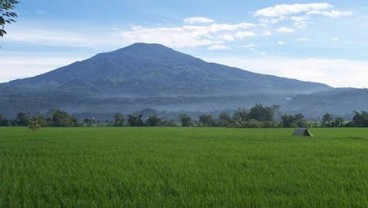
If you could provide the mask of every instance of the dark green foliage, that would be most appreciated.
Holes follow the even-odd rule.
[[[160,126],[162,122],[162,121],[158,116],[154,115],[153,116],[149,116],[146,122],[147,124],[147,126]]]
[[[143,126],[144,124],[142,119],[142,115],[141,114],[139,115],[128,115],[128,117],[127,122],[129,126],[136,127]]]
[[[329,113],[325,113],[322,118],[321,125],[323,127],[344,127],[346,125],[345,122],[345,118],[342,116],[335,116]]]
[[[232,121],[231,116],[229,114],[222,112],[224,113],[220,113],[219,118],[219,125],[225,127],[230,126]]]
[[[76,126],[78,125],[78,121],[73,116],[69,115],[70,114],[66,112],[58,109],[54,110],[50,110],[49,114],[51,114],[51,119],[49,119],[49,126],[60,127],[65,127]]]
[[[3,37],[6,33],[5,28],[4,30],[5,24],[9,24],[15,22],[15,19],[17,16],[16,12],[12,11],[15,7],[16,4],[20,2],[16,0],[0,0],[0,37]]]
[[[28,127],[34,132],[39,130],[40,126],[40,124],[37,118],[32,118],[32,119],[28,121]]]
[[[296,127],[295,123],[295,119],[293,115],[282,115],[281,118],[281,126],[286,128],[295,127]]]
[[[38,123],[40,127],[44,127],[48,126],[45,116],[40,114],[35,114],[37,115],[33,115],[30,120],[36,121]]]
[[[328,127],[332,126],[333,119],[333,115],[329,113],[325,113],[322,118],[322,124],[321,122],[322,127]]]
[[[293,127],[306,127],[307,125],[307,123],[304,117],[304,115],[299,113],[300,114],[290,115],[282,115],[281,118],[281,126],[284,127],[288,128]]]
[[[344,117],[340,116],[339,116],[333,121],[332,125],[335,127],[344,127],[345,125],[345,121]]]
[[[179,117],[181,122],[181,126],[186,127],[192,126],[192,121],[191,117],[186,114],[181,114]]]
[[[216,122],[215,119],[213,119],[212,115],[208,114],[203,114],[199,116],[199,123],[203,126],[216,126]]]
[[[355,114],[352,121],[353,125],[353,126],[360,127],[368,127],[368,112],[364,111],[360,112],[362,113],[356,112],[353,113]]]
[[[116,113],[114,116],[114,126],[120,127],[124,126],[126,122],[124,117],[123,114],[119,113]]]
[[[264,106],[260,104],[256,104],[255,106],[250,109],[248,114],[247,117],[250,121],[252,119],[261,122],[268,122],[273,121],[275,113],[280,107],[275,105],[273,106]]]
[[[161,126],[170,127],[177,127],[178,125],[176,121],[172,120],[161,119],[161,123],[160,124]]]
[[[0,113],[0,126],[8,126],[9,125],[9,121]]]
[[[243,108],[239,108],[234,112],[233,117],[233,121],[237,123],[241,123],[247,121],[248,119],[248,113],[249,111],[247,109]]]
[[[28,126],[29,116],[29,114],[27,113],[21,112],[17,114],[16,118],[16,122],[18,126]]]
[[[85,125],[89,127],[93,126],[96,122],[96,119],[92,118],[85,118],[83,121]]]
[[[239,108],[234,112],[230,126],[234,127],[247,128],[258,128],[271,127],[275,127],[278,125],[277,124],[274,120],[275,113],[279,110],[279,106],[273,105],[275,106],[264,106],[260,104],[257,104],[254,106],[249,110],[248,110],[244,108]]]

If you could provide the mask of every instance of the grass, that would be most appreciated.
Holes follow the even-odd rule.
[[[368,129],[312,129],[313,138],[291,137],[292,129],[238,129],[216,128],[44,128],[35,133],[25,128],[0,128],[0,207],[368,207]]]

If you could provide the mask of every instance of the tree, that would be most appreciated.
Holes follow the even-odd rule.
[[[293,127],[305,127],[307,124],[305,118],[304,120],[304,115],[299,113],[300,114],[290,115],[282,115],[281,118],[281,123],[282,127],[288,128]]]
[[[116,113],[114,116],[114,126],[118,126],[119,127],[124,126],[126,121],[125,120],[124,116],[120,113]]]
[[[263,106],[260,104],[256,104],[255,106],[251,108],[248,114],[248,119],[253,119],[257,121],[264,122],[274,121],[273,120],[273,118],[275,113],[280,107],[276,105],[270,106]]]
[[[94,118],[86,118],[82,121],[84,121],[84,123],[87,127],[91,127],[92,125],[96,123],[96,119]]]
[[[233,117],[233,121],[238,122],[236,123],[245,122],[248,118],[248,110],[244,108],[239,108],[234,112]]]
[[[172,127],[177,126],[177,122],[176,124],[175,120],[171,120],[161,119],[160,127],[161,126],[168,126]]]
[[[0,0],[0,37],[3,37],[6,33],[5,29],[5,24],[9,24],[16,21],[13,19],[17,17],[17,16],[16,12],[11,11],[15,8],[15,5],[20,2],[17,0]]]
[[[364,111],[361,112],[361,113],[354,111],[355,115],[353,117],[353,121],[352,119],[353,126],[360,127],[368,127],[368,112]]]
[[[32,121],[32,120],[37,122],[39,126],[40,127],[47,126],[46,118],[42,115],[40,114],[35,114],[35,116],[34,114],[30,120]]]
[[[68,114],[67,112],[58,109],[56,110],[52,110],[48,113],[51,114],[51,119],[48,121],[50,126],[60,127],[64,127],[77,126],[78,124],[78,123],[77,119]]]
[[[39,122],[38,122],[37,118],[33,117],[35,118],[31,118],[33,119],[29,120],[28,125],[28,127],[34,132],[38,130],[39,130],[40,126]]]
[[[57,110],[53,113],[52,118],[53,126],[60,127],[66,127],[70,125],[71,121],[68,113],[64,111],[58,110]]]
[[[294,121],[297,127],[306,127],[307,125],[307,121],[305,119],[304,115],[300,113],[298,114],[296,114],[294,115],[295,121]]]
[[[0,126],[8,126],[9,125],[9,121],[1,114],[0,115]]]
[[[345,121],[344,117],[340,116],[339,116],[332,122],[332,126],[337,127],[344,127],[345,125]]]
[[[211,114],[203,114],[199,116],[199,122],[204,126],[215,126],[216,123],[214,119],[213,119]]]
[[[160,126],[161,124],[161,119],[155,115],[151,116],[149,116],[147,120],[147,125],[150,126]]]
[[[141,114],[137,116],[132,115],[128,115],[128,119],[127,121],[130,127],[131,126],[143,126],[142,116]]]
[[[219,118],[219,122],[220,126],[229,126],[231,122],[231,116],[229,114],[222,112],[224,113],[220,113]]]
[[[16,117],[16,122],[18,126],[26,126],[28,125],[29,117],[27,113],[21,112],[17,114]]]
[[[325,113],[322,118],[322,123],[321,123],[323,127],[330,127],[332,125],[333,119],[333,115],[329,113]]]
[[[179,117],[181,121],[181,126],[186,127],[191,126],[192,124],[192,122],[191,117],[186,114],[181,114]]]
[[[281,118],[281,126],[287,128],[295,127],[296,126],[294,122],[294,120],[295,120],[293,115],[282,115]]]

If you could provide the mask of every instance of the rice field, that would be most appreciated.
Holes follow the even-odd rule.
[[[0,128],[0,207],[309,207],[368,207],[368,129],[349,128],[343,129],[311,129],[314,138],[292,137],[293,129],[241,129],[219,128],[43,128],[35,133],[26,128]]]

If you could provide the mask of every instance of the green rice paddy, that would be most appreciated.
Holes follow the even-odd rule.
[[[241,129],[219,128],[43,128],[34,133],[27,128],[0,128],[0,207],[309,207],[368,207],[368,129],[311,129],[314,138],[292,137],[293,129]]]

